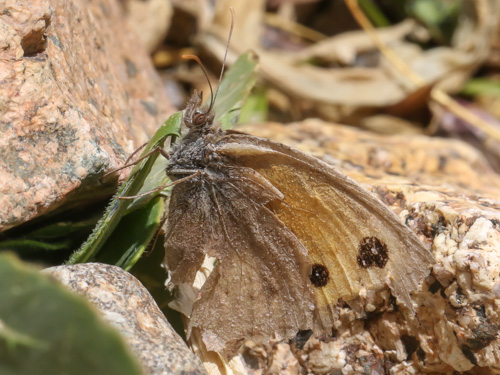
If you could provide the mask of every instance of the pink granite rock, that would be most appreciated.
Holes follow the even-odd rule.
[[[145,50],[128,27],[120,5],[114,0],[67,1],[57,0],[7,0],[0,3],[0,169],[0,231],[13,227],[64,205],[65,209],[83,202],[101,199],[115,190],[114,184],[102,185],[99,180],[103,172],[119,165],[136,146],[146,141],[173,110],[163,93],[161,83]]]

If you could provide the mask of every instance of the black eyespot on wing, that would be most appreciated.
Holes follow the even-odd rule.
[[[387,245],[377,238],[375,237],[365,237],[361,240],[358,253],[357,260],[358,263],[361,267],[366,268],[375,267],[384,268],[387,263],[389,258],[388,253]]]
[[[310,280],[312,284],[316,287],[323,287],[328,283],[329,279],[329,272],[327,268],[323,265],[319,264],[314,264],[312,267],[312,271],[310,276]]]

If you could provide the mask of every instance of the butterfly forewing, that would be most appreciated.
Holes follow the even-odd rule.
[[[270,202],[269,206],[288,230],[292,231],[308,251],[310,261],[314,270],[311,280],[315,283],[316,296],[321,323],[328,329],[335,318],[330,311],[339,298],[349,301],[357,297],[362,288],[379,289],[388,284],[399,301],[413,311],[412,303],[409,295],[429,272],[429,267],[433,262],[432,254],[422,244],[413,232],[402,223],[397,216],[381,202],[352,180],[324,162],[281,144],[264,139],[236,132],[230,132],[217,143],[218,152],[228,157],[231,163],[251,168],[264,177],[283,194],[284,199]]]

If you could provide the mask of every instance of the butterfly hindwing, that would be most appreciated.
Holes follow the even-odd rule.
[[[265,342],[275,333],[278,337],[289,338],[301,329],[307,329],[312,326],[314,307],[314,296],[307,278],[310,272],[306,249],[296,237],[266,205],[271,201],[283,199],[280,193],[252,169],[240,167],[211,171],[176,186],[173,190],[169,208],[166,238],[166,262],[174,284],[190,283],[194,280],[193,263],[199,268],[204,253],[217,259],[215,267],[202,288],[194,304],[188,330],[196,327],[200,329],[209,350],[230,352],[232,348],[237,348],[240,341],[247,338]]]

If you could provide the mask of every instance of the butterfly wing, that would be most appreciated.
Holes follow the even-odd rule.
[[[217,144],[218,153],[227,157],[230,163],[253,169],[265,178],[283,194],[283,200],[271,202],[270,208],[288,229],[292,231],[308,250],[313,269],[311,281],[317,286],[315,289],[321,324],[325,327],[330,326],[335,317],[331,309],[339,298],[349,301],[357,297],[362,288],[379,290],[388,284],[399,301],[413,311],[410,292],[416,289],[424,277],[428,275],[430,266],[434,261],[433,257],[416,236],[392,211],[358,184],[329,165],[299,151],[269,140],[236,132],[228,132]]]
[[[171,273],[171,280],[174,284],[191,283],[206,254],[217,259],[214,269],[203,286],[193,307],[188,330],[199,327],[208,350],[228,353],[237,348],[243,339],[252,339],[266,343],[274,333],[284,338],[292,337],[299,329],[312,328],[314,309],[314,296],[307,278],[310,272],[306,248],[266,205],[273,200],[279,200],[283,197],[276,189],[254,171],[247,168],[236,168],[230,171],[225,167],[224,171],[208,172],[174,187],[169,205],[168,219],[165,239],[166,249],[165,262]]]

